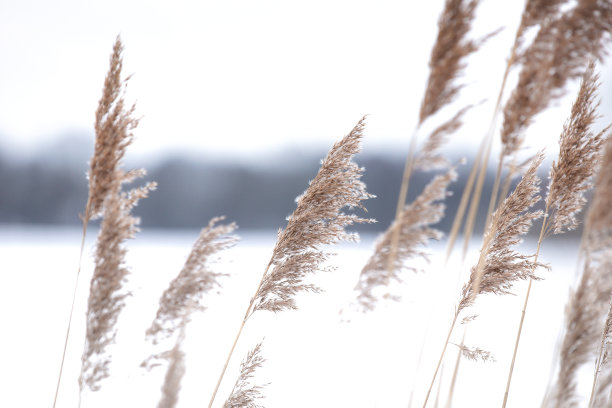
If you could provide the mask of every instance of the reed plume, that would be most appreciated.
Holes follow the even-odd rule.
[[[124,171],[120,166],[125,150],[133,140],[132,132],[139,122],[132,117],[135,106],[126,109],[123,97],[126,82],[121,80],[122,56],[122,41],[117,37],[110,60],[110,68],[105,80],[103,94],[96,112],[96,144],[89,174],[89,195],[87,209],[83,219],[102,216],[102,222],[96,246],[95,268],[91,281],[87,312],[86,339],[79,382],[81,390],[86,386],[95,391],[99,389],[99,382],[109,374],[110,356],[105,353],[107,346],[114,342],[115,335],[114,326],[129,294],[121,291],[128,272],[124,259],[126,254],[125,241],[133,237],[138,230],[139,219],[132,216],[131,211],[140,199],[147,197],[148,193],[156,187],[156,183],[149,183],[142,187],[135,188],[128,191],[122,191],[122,186],[144,176],[145,170]]]
[[[587,218],[583,240],[583,248],[587,259],[602,279],[612,270],[612,216],[610,212],[610,202],[612,202],[612,137],[608,135],[602,160],[602,164],[600,168],[595,186],[595,192]],[[612,343],[612,300],[610,300],[599,347],[598,348],[596,364],[591,396],[590,406],[600,407],[607,403],[612,387],[612,367],[609,363]],[[612,291],[605,286],[596,289],[603,294],[606,290],[609,296]]]
[[[89,186],[88,205],[84,217],[85,221],[100,216],[105,199],[112,191],[117,169],[125,154],[126,149],[133,141],[133,130],[138,126],[138,119],[133,117],[135,106],[126,108],[124,94],[129,78],[122,79],[121,74],[123,63],[122,53],[123,47],[120,37],[117,37],[110,60],[110,67],[104,82],[103,95],[99,101],[95,116],[95,132],[96,136],[93,156],[90,161],[90,169],[88,173]]]
[[[416,268],[407,265],[408,260],[421,257],[428,260],[428,253],[424,248],[431,239],[438,240],[443,236],[442,232],[432,227],[444,217],[445,206],[441,201],[451,194],[448,190],[449,184],[456,180],[457,175],[454,167],[445,174],[436,176],[410,205],[406,205],[399,220],[394,222],[377,241],[374,252],[362,270],[355,289],[357,296],[355,301],[357,309],[364,312],[374,310],[379,300],[378,289],[387,287],[391,278],[402,283],[402,272],[407,271],[417,272]],[[395,258],[391,276],[385,273],[391,245],[392,235],[395,228],[400,228],[398,251],[397,257]],[[399,297],[388,293],[384,295],[399,301]]]
[[[324,245],[335,244],[341,241],[357,241],[359,236],[355,233],[348,233],[344,228],[356,223],[371,223],[375,220],[361,218],[355,214],[348,214],[341,212],[344,207],[365,209],[360,202],[374,196],[366,192],[366,186],[360,179],[364,170],[352,161],[352,157],[360,151],[360,143],[365,122],[363,118],[347,136],[333,146],[322,163],[318,173],[304,193],[296,199],[297,207],[289,217],[287,227],[279,232],[278,237],[269,265],[253,300],[252,314],[258,310],[267,310],[277,312],[287,309],[296,309],[295,294],[304,291],[320,291],[315,285],[304,283],[304,279],[309,275],[321,270],[321,266],[331,255],[318,248]]]
[[[530,260],[531,256],[523,255],[510,248],[521,242],[521,237],[527,233],[535,220],[543,216],[542,211],[531,211],[532,207],[540,200],[539,192],[540,180],[537,176],[536,172],[544,157],[543,153],[539,152],[532,160],[530,166],[513,192],[500,206],[494,214],[485,234],[478,264],[472,268],[469,280],[463,287],[457,310],[457,314],[466,308],[472,306],[477,296],[482,293],[490,293],[499,295],[510,294],[510,289],[517,280],[537,279],[535,272],[537,268],[544,265]]]
[[[467,40],[467,34],[471,27],[479,0],[446,0],[444,8],[438,22],[438,34],[432,50],[429,63],[430,71],[419,114],[419,124],[424,122],[427,118],[439,111],[442,107],[453,101],[462,87],[454,82],[465,67],[465,58],[477,50],[488,37],[478,40]]]
[[[581,210],[586,201],[584,194],[592,185],[592,175],[598,167],[598,161],[607,128],[598,133],[593,133],[591,128],[597,117],[596,112],[599,103],[596,99],[596,92],[599,86],[598,77],[594,71],[594,63],[590,62],[588,67],[584,73],[578,95],[572,107],[570,117],[564,125],[560,138],[560,150],[558,162],[553,164],[550,173],[550,180],[546,203],[545,217],[542,225],[535,258],[537,260],[543,239],[551,234],[560,234],[577,226],[576,214]],[[507,399],[531,287],[531,280],[527,290],[518,331],[504,399],[504,407]],[[561,362],[563,370],[560,374],[565,376],[565,386],[569,387],[562,392],[572,392],[568,379],[572,374],[571,369],[576,369],[577,365],[570,362]],[[563,358],[580,361],[580,348],[577,348],[575,357],[561,354]],[[580,337],[584,334],[568,332],[568,336]],[[576,324],[570,320],[567,324]],[[576,316],[567,316],[571,319]]]
[[[121,79],[123,45],[119,36],[115,40],[110,60],[110,68],[105,78],[102,97],[99,101],[95,116],[95,143],[94,154],[90,161],[90,168],[88,172],[88,198],[84,213],[81,217],[83,225],[78,265],[61,362],[53,405],[56,406],[71,326],[80,275],[83,254],[88,225],[89,221],[99,216],[104,202],[109,193],[120,162],[124,155],[127,147],[133,140],[132,130],[138,125],[138,120],[132,117],[134,110],[134,106],[126,110],[125,105],[124,94],[128,79]]]
[[[513,192],[500,206],[494,214],[484,237],[478,264],[472,267],[469,280],[463,287],[460,294],[460,299],[457,306],[439,359],[423,405],[426,406],[438,372],[455,325],[460,314],[466,309],[473,305],[478,295],[489,293],[498,295],[511,294],[512,287],[517,280],[538,279],[535,274],[537,267],[545,266],[532,260],[530,256],[523,255],[511,248],[521,242],[521,237],[528,232],[533,222],[542,216],[542,211],[533,211],[532,207],[540,200],[539,191],[540,180],[535,174],[545,155],[540,151],[532,160],[530,166]]]
[[[577,394],[577,373],[579,368],[597,357],[597,346],[601,337],[601,325],[612,290],[612,278],[609,273],[597,264],[586,260],[579,286],[572,293],[565,312],[565,329],[560,351],[560,364],[557,378],[547,403],[552,407],[571,408],[580,406]]]
[[[256,402],[263,397],[261,391],[263,387],[251,384],[256,370],[262,366],[265,360],[261,355],[261,347],[262,343],[260,342],[248,353],[246,358],[242,362],[240,366],[240,374],[229,396],[223,406],[223,408],[262,408]]]
[[[462,109],[455,115],[437,128],[428,136],[423,148],[421,157],[415,159],[416,141],[416,136],[420,127],[426,120],[455,99],[463,85],[454,83],[465,67],[465,59],[479,48],[486,40],[495,34],[494,32],[478,40],[467,40],[467,34],[471,27],[479,0],[446,0],[444,8],[438,22],[438,35],[432,49],[429,64],[430,72],[420,109],[418,124],[412,137],[404,168],[396,209],[394,223],[399,223],[402,211],[406,203],[410,177],[415,166],[424,169],[448,166],[445,160],[437,152],[450,134],[454,132],[461,126],[464,114],[471,106]],[[387,264],[387,275],[391,276],[393,267],[398,251],[400,228],[395,228],[391,238],[390,248]]]
[[[115,175],[102,206],[102,222],[96,246],[94,274],[91,279],[87,313],[86,342],[82,358],[81,374],[79,381],[82,390],[86,384],[93,391],[100,389],[99,381],[108,376],[111,356],[105,353],[106,347],[113,343],[116,333],[114,328],[119,315],[125,304],[125,300],[128,295],[122,289],[129,271],[125,263],[125,257],[127,250],[124,245],[126,240],[133,238],[138,229],[139,219],[132,216],[131,211],[140,199],[146,198],[150,190],[155,189],[155,183],[149,183],[144,186],[125,192],[121,191],[122,184],[131,182],[144,175],[144,170],[126,172],[116,169]]]
[[[158,310],[154,319],[146,334],[155,344],[162,339],[172,336],[176,330],[186,322],[188,316],[192,311],[206,309],[200,303],[203,295],[219,286],[218,278],[224,275],[212,271],[210,264],[214,262],[214,257],[217,253],[234,245],[237,240],[235,236],[230,235],[236,228],[236,223],[225,225],[215,225],[225,217],[215,217],[209,222],[208,226],[201,231],[182,269],[175,279],[171,282],[160,298]]]
[[[358,241],[358,234],[346,232],[345,227],[358,223],[373,223],[374,219],[364,219],[356,215],[343,212],[344,208],[366,210],[360,202],[374,196],[366,192],[366,186],[360,179],[364,170],[352,161],[354,155],[359,152],[365,121],[365,116],[358,123],[351,132],[333,146],[321,163],[320,169],[305,192],[296,199],[297,207],[287,219],[287,227],[279,232],[272,255],[254,295],[251,299],[210,401],[209,408],[211,407],[238,340],[247,321],[252,314],[259,310],[278,312],[289,309],[298,309],[294,297],[301,292],[316,292],[320,290],[316,285],[304,282],[307,277],[321,270],[330,270],[322,265],[332,255],[320,248],[325,245],[335,244],[341,241]]]
[[[441,148],[447,141],[449,136],[456,132],[462,126],[465,113],[471,109],[474,105],[468,105],[460,110],[451,118],[441,124],[432,131],[418,153],[414,164],[415,168],[426,171],[431,170],[449,168],[449,161],[439,153]]]
[[[589,59],[602,59],[606,54],[606,48],[612,29],[612,6],[609,2],[593,0],[580,0],[577,5],[557,18],[546,19],[532,43],[519,59],[523,63],[518,82],[503,110],[504,119],[501,136],[503,147],[502,156],[510,156],[518,152],[523,143],[524,133],[536,115],[548,107],[554,100],[563,95],[563,89],[568,81],[582,76],[584,67]]]
[[[592,187],[592,176],[598,168],[601,147],[605,141],[605,136],[610,126],[597,133],[592,132],[592,127],[597,117],[597,110],[599,103],[596,99],[599,85],[598,76],[594,71],[594,63],[591,61],[583,77],[579,93],[572,107],[570,118],[564,125],[560,140],[560,149],[558,162],[553,164],[550,174],[550,181],[547,201],[550,214],[550,229],[555,235],[567,230],[575,229],[578,225],[576,214],[583,208],[586,201],[584,193]]]
[[[180,349],[185,336],[185,327],[183,324],[180,329],[179,335],[176,340],[174,347],[162,356],[168,361],[168,365],[162,388],[162,396],[156,408],[175,408],[178,401],[178,396],[182,379],[185,373],[185,353]]]

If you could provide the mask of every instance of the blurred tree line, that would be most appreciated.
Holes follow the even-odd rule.
[[[253,162],[200,158],[177,154],[145,163],[129,163],[129,167],[145,167],[148,171],[147,179],[158,181],[158,190],[136,208],[136,214],[141,217],[143,228],[201,228],[214,216],[224,215],[243,229],[277,229],[285,225],[285,217],[295,209],[295,198],[306,189],[309,181],[315,176],[325,152],[320,153],[288,152]],[[16,160],[0,154],[0,184],[4,188],[0,200],[0,223],[75,225],[80,223],[78,216],[83,210],[87,196],[87,162],[91,153],[85,149],[70,150],[64,143],[63,148],[46,149],[28,159]],[[369,217],[377,219],[379,223],[356,227],[362,231],[382,231],[389,225],[395,213],[396,202],[404,164],[402,157],[362,153],[356,157],[356,162],[366,169],[363,179],[369,191],[378,197],[366,202]],[[460,178],[452,187],[453,195],[447,201],[447,215],[455,213],[469,169],[469,164],[459,168]],[[411,181],[409,199],[413,198],[433,176],[433,173],[415,173]],[[448,232],[453,218],[448,216],[438,226]],[[488,197],[493,175],[489,174],[483,197]],[[486,203],[481,203],[481,212],[485,211]],[[483,216],[476,228],[482,228]]]

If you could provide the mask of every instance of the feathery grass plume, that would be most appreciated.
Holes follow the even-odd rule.
[[[304,279],[309,275],[318,271],[330,255],[318,248],[323,245],[335,244],[343,240],[356,241],[359,236],[355,233],[347,233],[344,227],[357,223],[373,223],[374,219],[365,219],[353,214],[346,214],[341,211],[344,207],[365,209],[360,201],[374,197],[366,191],[366,186],[360,179],[364,170],[352,161],[353,156],[359,152],[365,118],[359,122],[347,136],[333,146],[323,161],[316,177],[311,181],[307,190],[296,199],[297,207],[289,217],[287,227],[279,233],[270,263],[254,298],[252,313],[258,310],[267,310],[278,312],[287,309],[296,309],[295,294],[304,291],[319,291],[315,285],[304,283]]]
[[[591,58],[601,60],[606,54],[606,45],[609,41],[612,30],[612,4],[606,1],[588,0],[579,0],[576,6],[562,14],[559,18],[549,19],[543,24],[533,42],[525,51],[521,57],[523,63],[518,82],[504,108],[504,120],[501,137],[503,145],[502,156],[514,155],[522,145],[525,131],[530,125],[536,115],[548,107],[554,100],[563,95],[564,87],[569,80],[580,77],[587,62]]]
[[[596,93],[599,86],[598,76],[594,71],[594,63],[591,62],[584,75],[578,96],[573,105],[570,118],[564,125],[560,140],[560,150],[558,162],[553,164],[550,173],[549,191],[547,201],[550,214],[549,223],[551,232],[558,234],[566,230],[576,229],[578,222],[575,216],[582,208],[586,202],[583,194],[592,187],[592,176],[597,168],[601,148],[605,140],[605,135],[610,126],[595,134],[591,129],[597,117],[596,111],[599,105]]]
[[[527,233],[535,220],[543,216],[542,211],[531,211],[532,207],[540,200],[539,192],[540,180],[535,174],[545,155],[540,151],[532,160],[531,164],[512,194],[504,200],[494,214],[485,234],[478,264],[472,268],[469,280],[462,289],[461,298],[457,308],[457,313],[472,305],[479,294],[484,293],[491,293],[501,295],[511,293],[510,290],[516,280],[538,279],[535,273],[538,266],[545,266],[529,259],[532,257],[523,255],[510,248],[521,242],[521,237]]]
[[[601,335],[601,321],[605,315],[612,287],[612,276],[597,265],[587,260],[585,264],[582,276],[578,287],[572,293],[565,312],[565,330],[560,351],[560,364],[557,378],[547,403],[552,407],[567,408],[580,406],[577,394],[577,373],[580,367],[596,358],[597,348]]]
[[[208,226],[201,231],[181,271],[161,296],[156,316],[146,334],[156,344],[159,340],[170,337],[186,320],[186,315],[196,309],[205,309],[199,304],[203,295],[219,286],[218,278],[223,275],[210,270],[210,263],[214,261],[215,254],[234,245],[238,238],[230,235],[237,227],[235,223],[224,225],[215,225],[225,217],[215,217],[209,222]]]
[[[461,355],[469,360],[473,361],[492,362],[496,361],[492,354],[489,352],[481,349],[477,347],[469,347],[464,345],[460,345],[453,343],[452,344],[456,346],[460,349]]]
[[[182,325],[178,336],[173,348],[164,355],[164,358],[168,361],[168,365],[162,388],[162,396],[156,408],[173,408],[176,406],[180,389],[180,384],[185,373],[185,353],[180,349],[185,336],[184,327],[186,326]]]
[[[605,406],[606,402],[609,406],[609,401],[612,390],[612,366],[609,364],[612,351],[612,297],[609,301],[607,314],[604,325],[603,333],[600,334],[601,342],[599,348],[591,394],[589,403],[589,407],[598,407]],[[612,268],[612,247],[608,248],[606,256],[602,258],[602,263],[598,265],[601,270],[600,274],[608,273]]]
[[[462,85],[452,83],[465,67],[465,58],[479,48],[484,41],[489,38],[491,34],[482,39],[475,41],[466,38],[468,32],[474,19],[474,12],[480,0],[446,0],[444,8],[438,22],[438,35],[431,53],[429,64],[430,72],[419,115],[419,123],[423,123],[428,117],[436,113],[443,106],[453,101],[462,87]]]
[[[78,265],[61,362],[53,405],[55,408],[60,386],[76,297],[79,281],[88,223],[99,215],[102,209],[102,205],[109,192],[119,164],[124,155],[126,147],[133,141],[132,130],[138,125],[138,120],[132,117],[134,106],[125,111],[124,93],[129,78],[121,79],[123,45],[119,36],[115,40],[110,60],[110,67],[104,82],[103,95],[99,101],[95,116],[95,147],[88,174],[89,187],[88,192],[88,198],[84,213],[81,217],[83,226]]]
[[[612,211],[610,211],[610,204],[612,201],[612,135],[608,134],[605,144],[605,148],[598,173],[595,185],[595,190],[591,205],[585,223],[585,249],[590,253],[595,253],[612,247]]]
[[[478,263],[472,268],[469,280],[462,288],[459,301],[427,393],[423,407],[426,407],[428,400],[454,328],[460,314],[466,309],[473,305],[479,294],[488,293],[500,295],[509,294],[512,287],[517,280],[537,279],[535,272],[537,268],[545,265],[535,261],[511,248],[521,242],[521,237],[528,232],[533,222],[542,216],[542,211],[533,211],[532,207],[540,200],[539,191],[540,180],[537,176],[536,172],[544,157],[544,153],[540,152],[532,160],[530,166],[515,189],[509,197],[505,199],[493,215],[484,238]],[[471,315],[468,320],[475,319]]]
[[[289,309],[296,309],[295,295],[301,292],[316,292],[320,290],[316,285],[303,282],[308,276],[320,270],[329,270],[321,265],[332,255],[319,248],[324,245],[335,244],[343,240],[352,241],[358,240],[358,234],[345,231],[347,226],[359,223],[372,223],[376,220],[361,218],[354,214],[343,213],[345,206],[349,209],[360,208],[365,211],[361,201],[374,197],[366,191],[366,186],[360,179],[364,170],[352,161],[354,155],[359,152],[365,121],[364,116],[348,135],[335,144],[322,161],[320,169],[305,192],[296,199],[297,207],[287,219],[288,223],[285,229],[280,231],[271,257],[253,297],[252,297],[210,400],[208,408],[212,405],[236,345],[248,319],[258,310],[266,310],[277,312]]]
[[[362,270],[355,289],[357,296],[355,301],[357,309],[364,312],[374,310],[379,298],[375,291],[388,285],[390,277],[402,283],[401,272],[405,270],[418,271],[413,267],[406,265],[408,259],[422,257],[428,260],[428,253],[423,249],[431,239],[440,239],[443,235],[441,231],[431,227],[439,222],[444,217],[445,205],[441,201],[452,194],[447,190],[450,183],[456,180],[457,174],[454,167],[445,174],[436,176],[410,205],[406,205],[402,212],[400,220],[393,223],[389,229],[381,236],[376,244],[374,252]],[[386,274],[387,262],[390,249],[393,230],[401,227],[397,258],[394,262],[391,276]],[[399,296],[387,296],[398,300]]]
[[[596,111],[599,104],[596,100],[596,93],[598,86],[598,77],[594,71],[594,64],[592,60],[584,73],[578,95],[572,107],[570,117],[564,125],[560,138],[560,150],[558,163],[554,163],[551,169],[544,221],[543,221],[535,255],[536,262],[539,255],[541,244],[544,238],[551,234],[558,234],[577,227],[576,214],[580,211],[586,201],[582,195],[592,186],[591,176],[597,168],[606,129],[596,134],[590,130],[597,116]],[[574,362],[585,358],[586,347],[581,348],[572,343],[572,356],[562,353],[560,358],[569,360],[561,362],[560,382],[564,388],[562,400],[570,404],[571,394],[576,390],[571,387],[571,379],[579,365]],[[531,287],[530,281],[526,294],[509,373],[504,401],[505,407],[507,399]],[[582,336],[586,333],[572,333],[569,327],[567,336]],[[567,318],[577,318],[575,314]],[[568,324],[577,324],[569,320]]]
[[[90,162],[90,169],[88,174],[89,184],[88,207],[84,215],[85,220],[93,219],[100,215],[104,201],[112,189],[118,166],[125,154],[126,149],[133,141],[133,130],[138,126],[138,119],[133,118],[135,106],[126,109],[126,104],[124,98],[125,87],[129,78],[121,79],[123,45],[119,36],[118,36],[113,47],[113,52],[110,58],[110,68],[105,79],[103,93],[98,105],[95,116],[95,131],[96,137],[94,154]]]
[[[248,353],[246,358],[242,362],[240,366],[240,374],[229,396],[223,406],[223,408],[262,408],[256,402],[264,396],[261,393],[263,386],[252,385],[251,380],[254,376],[256,369],[261,367],[265,361],[261,354],[261,347],[262,343],[260,342]]]
[[[453,117],[446,121],[431,132],[415,159],[415,168],[422,170],[431,170],[449,168],[449,162],[445,157],[439,154],[440,149],[447,141],[449,136],[454,133],[462,126],[465,113],[471,109],[474,105],[468,105],[456,113]]]
[[[122,192],[122,184],[131,182],[145,174],[144,170],[125,172],[121,170],[116,170],[114,177],[102,206],[102,222],[96,246],[95,269],[91,280],[87,311],[86,342],[82,358],[81,374],[79,381],[82,390],[86,384],[93,391],[100,389],[99,382],[108,375],[111,357],[105,353],[106,347],[114,342],[116,333],[114,327],[119,315],[125,304],[127,293],[121,291],[129,271],[125,264],[126,249],[124,245],[126,240],[133,238],[138,229],[139,219],[132,216],[131,211],[140,199],[146,198],[151,190],[155,189],[155,183],[150,183],[126,192]]]

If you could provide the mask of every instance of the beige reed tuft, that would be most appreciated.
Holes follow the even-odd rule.
[[[164,358],[168,361],[168,365],[162,388],[162,396],[156,408],[174,408],[177,404],[182,379],[185,373],[185,353],[180,349],[185,336],[185,327],[183,324],[180,329],[179,335],[176,340],[174,347],[171,350],[164,354]]]
[[[358,241],[358,234],[346,232],[345,227],[358,223],[371,223],[375,220],[362,218],[355,214],[345,213],[344,208],[365,210],[361,202],[374,196],[366,191],[366,185],[360,180],[364,170],[351,160],[359,152],[365,121],[365,116],[346,136],[334,145],[322,161],[319,171],[305,192],[296,199],[297,207],[289,217],[286,228],[280,231],[270,260],[250,302],[210,400],[208,408],[212,405],[238,340],[247,321],[257,310],[265,310],[277,312],[289,309],[298,309],[294,297],[301,292],[317,292],[321,290],[315,285],[304,281],[311,275],[319,271],[330,270],[322,264],[332,255],[320,247],[345,241]]]
[[[188,314],[197,309],[201,310],[206,308],[200,304],[203,295],[220,286],[218,280],[223,275],[213,271],[210,264],[215,261],[214,257],[218,252],[233,246],[238,238],[230,234],[237,228],[235,223],[224,225],[215,225],[225,217],[215,217],[209,222],[208,226],[201,231],[182,269],[178,275],[169,285],[160,298],[158,311],[155,318],[146,333],[149,338],[155,343],[173,335],[178,328],[188,321]]]
[[[444,106],[453,101],[463,86],[453,83],[465,67],[465,60],[467,56],[476,51],[487,37],[476,41],[467,39],[467,34],[471,27],[479,0],[446,0],[444,8],[438,22],[438,35],[432,49],[429,64],[430,72],[419,115],[419,123],[423,123],[429,117],[437,112]]]
[[[139,200],[147,197],[149,191],[155,188],[154,182],[127,192],[121,192],[121,184],[130,182],[144,175],[144,170],[126,173],[118,169],[114,180],[102,205],[102,222],[96,246],[95,261],[95,269],[91,280],[87,311],[86,342],[82,358],[82,367],[79,381],[82,390],[86,385],[94,391],[99,389],[99,381],[108,376],[111,357],[105,353],[106,347],[113,343],[115,338],[115,325],[119,315],[125,304],[125,300],[128,294],[122,289],[129,271],[125,263],[126,249],[124,245],[125,241],[134,237],[139,220],[131,215],[132,210]]]
[[[596,91],[599,86],[598,77],[594,71],[594,62],[590,62],[588,67],[584,73],[577,97],[572,107],[570,117],[564,125],[560,138],[560,149],[558,162],[553,163],[550,173],[550,179],[546,203],[545,216],[541,229],[535,256],[537,261],[543,239],[552,234],[559,234],[577,227],[576,214],[581,210],[585,203],[584,193],[592,187],[592,175],[598,167],[598,162],[606,128],[598,133],[594,133],[591,128],[597,117],[596,111],[599,103],[596,99]],[[530,281],[527,290],[518,330],[504,398],[504,406],[506,405],[527,306],[532,282]],[[572,366],[562,362],[562,368],[569,371],[561,373],[566,377],[570,376]],[[571,358],[580,361],[579,350],[576,355]],[[569,387],[563,392],[571,392]],[[570,386],[568,379],[565,385]]]
[[[265,360],[261,355],[261,347],[262,343],[260,342],[248,353],[246,358],[241,363],[239,376],[229,396],[223,406],[223,408],[262,408],[256,402],[264,397],[261,392],[263,386],[253,385],[252,380],[256,370],[262,366]]]
[[[145,170],[134,170],[126,172],[119,167],[126,148],[133,140],[132,131],[138,122],[132,118],[134,106],[126,110],[123,95],[125,82],[120,80],[122,63],[121,51],[123,46],[117,37],[113,50],[109,72],[105,81],[103,93],[96,115],[96,147],[91,161],[90,180],[89,211],[84,215],[102,216],[102,222],[96,246],[95,261],[95,269],[91,280],[86,319],[86,339],[79,382],[81,390],[86,386],[95,391],[99,389],[101,380],[108,376],[110,357],[106,352],[106,347],[114,342],[115,334],[114,327],[128,295],[122,288],[128,272],[125,262],[126,249],[123,242],[133,237],[138,230],[139,219],[132,216],[131,211],[140,199],[147,197],[148,193],[156,187],[155,183],[149,183],[142,187],[135,188],[128,191],[122,191],[122,186],[144,176]]]
[[[443,236],[442,232],[432,227],[443,219],[446,206],[441,202],[451,194],[448,190],[449,184],[457,179],[457,175],[454,167],[445,174],[437,176],[427,185],[423,191],[410,205],[406,205],[401,215],[400,220],[393,223],[378,240],[373,253],[362,270],[355,290],[357,294],[355,305],[358,310],[365,312],[374,310],[379,300],[377,290],[387,287],[391,278],[402,283],[402,272],[406,270],[417,272],[415,268],[407,265],[408,260],[420,257],[428,260],[428,253],[424,248],[431,239],[438,240]],[[391,276],[386,274],[387,262],[391,245],[392,236],[395,228],[400,228],[398,251],[392,270]],[[388,293],[384,296],[399,300],[399,296]]]
[[[473,305],[478,295],[488,293],[500,295],[509,294],[512,287],[517,280],[536,279],[535,271],[538,267],[545,266],[532,260],[530,256],[523,255],[511,248],[521,242],[521,237],[528,232],[533,222],[542,216],[542,211],[533,211],[534,205],[540,200],[539,191],[540,181],[536,174],[537,169],[545,156],[540,152],[532,160],[529,168],[511,195],[504,200],[493,216],[484,238],[478,263],[472,268],[469,280],[462,288],[459,301],[432,379],[422,407],[426,407],[428,400],[454,328],[460,314],[466,309]]]

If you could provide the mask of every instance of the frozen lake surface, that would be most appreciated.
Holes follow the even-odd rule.
[[[424,274],[406,274],[406,284],[398,288],[404,299],[397,303],[382,303],[375,312],[363,315],[347,309],[359,272],[372,251],[374,236],[365,236],[359,244],[343,244],[333,250],[338,253],[330,263],[339,267],[335,272],[316,275],[314,281],[326,291],[321,294],[307,294],[298,299],[300,310],[280,313],[257,312],[245,327],[214,405],[220,407],[234,385],[240,361],[255,344],[264,338],[262,352],[267,361],[256,376],[256,383],[267,384],[261,404],[267,407],[406,407],[414,389],[414,406],[421,406],[450,322],[459,287],[475,260],[479,243],[475,241],[467,260],[463,265],[456,254],[444,269],[441,258],[445,242],[434,244],[432,261]],[[0,342],[5,353],[2,359],[0,407],[51,407],[53,399],[78,261],[80,230],[73,228],[0,227],[0,303],[4,332]],[[180,270],[199,231],[145,231],[130,243],[127,263],[131,270],[127,289],[133,292],[119,320],[116,343],[112,348],[111,377],[103,381],[100,392],[83,394],[82,407],[156,407],[165,366],[148,372],[138,366],[153,350],[143,337],[154,316],[159,297],[169,282]],[[276,236],[275,231],[254,233],[237,230],[241,240],[236,247],[222,253],[217,271],[231,274],[218,293],[212,293],[204,300],[209,309],[196,315],[187,330],[184,348],[187,364],[178,407],[205,407],[248,303],[270,257]],[[577,266],[578,241],[553,239],[544,243],[540,260],[551,265],[552,272],[540,271],[546,280],[534,284],[510,394],[509,407],[528,407],[540,405],[552,369],[565,306]],[[526,285],[515,286],[516,296],[484,296],[475,305],[479,318],[467,326],[466,344],[490,351],[497,361],[489,364],[462,360],[453,402],[455,407],[500,407]],[[95,234],[92,230],[87,243],[58,407],[78,406],[78,379],[84,335],[84,322]],[[450,345],[443,371],[439,405],[443,407],[458,348]],[[451,341],[460,344],[464,329],[458,326]],[[525,251],[534,252],[536,242],[526,241]],[[588,371],[582,392],[589,392]],[[338,312],[342,309],[350,322],[343,322]]]

